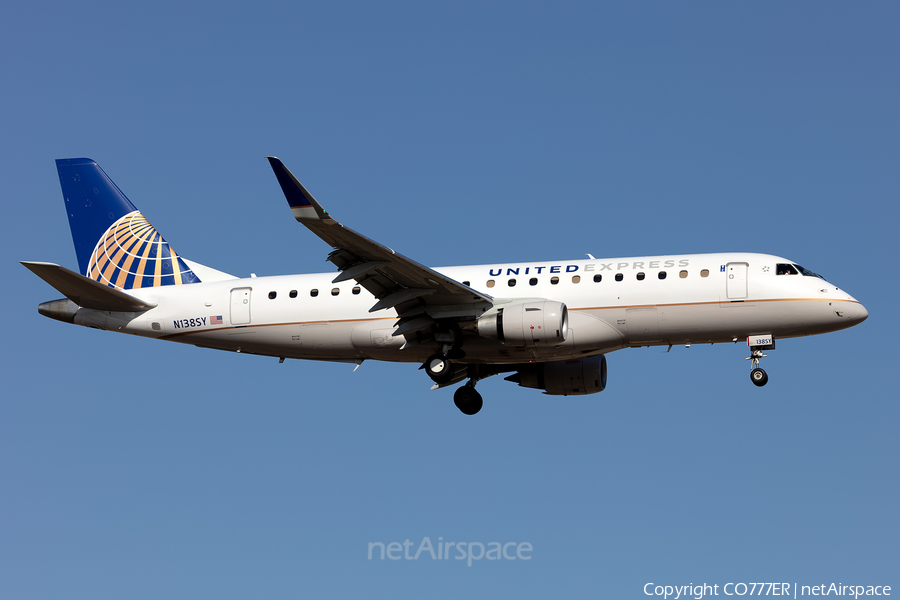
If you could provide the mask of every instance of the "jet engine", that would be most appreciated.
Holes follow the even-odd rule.
[[[568,315],[566,305],[560,302],[545,300],[536,300],[509,305],[481,316],[476,323],[476,332],[483,337],[499,340],[502,343],[517,346],[534,346],[559,345],[566,341],[568,330]]]
[[[600,392],[605,389],[607,378],[607,364],[605,355],[601,355],[577,360],[520,365],[517,373],[504,379],[517,383],[522,387],[544,390],[545,394],[552,395],[582,395]]]

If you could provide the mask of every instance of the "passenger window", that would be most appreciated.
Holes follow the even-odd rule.
[[[268,298],[271,299],[275,299],[277,295],[278,294],[274,291],[270,291],[268,295]]]
[[[531,278],[529,281],[529,285],[534,286],[536,286],[538,283],[538,279],[536,278]]]
[[[509,279],[508,282],[508,286],[511,287],[515,287],[516,283],[516,279]]]
[[[361,291],[359,286],[356,286],[352,288],[352,293],[353,295],[357,295],[360,294],[360,290]]]
[[[317,297],[319,292],[318,293],[318,289],[312,289],[310,292],[310,296],[313,297]]]
[[[593,276],[593,281],[596,283],[598,283],[602,281],[602,275],[598,274],[597,274]]]
[[[551,284],[553,285],[557,285],[559,282],[559,278],[557,277],[552,277],[551,280]]]
[[[340,292],[339,288],[333,288],[331,291],[331,295],[334,296],[338,296]]]
[[[622,273],[617,273],[615,276],[615,281],[619,282],[623,281],[624,276],[623,275]]]
[[[297,290],[291,290],[289,293],[289,297],[292,298],[296,298],[298,294]]]
[[[683,270],[679,272],[679,277],[683,279],[688,277],[688,272],[687,270]]]
[[[703,269],[700,273],[701,277],[705,278],[709,276],[709,270],[707,269]]]
[[[492,288],[495,286],[495,281],[493,280],[488,280],[485,287]]]
[[[576,275],[572,277],[572,283],[574,283],[576,284],[580,282],[581,278],[580,276]]]
[[[643,272],[639,272],[637,275],[637,280],[641,281],[645,279],[645,273]]]
[[[662,280],[666,279],[667,274],[666,271],[661,271],[658,273],[658,277],[661,281]]]

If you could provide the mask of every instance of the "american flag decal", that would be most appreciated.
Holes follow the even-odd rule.
[[[221,315],[219,316],[210,316],[210,323],[213,325],[218,325],[223,324],[223,319]]]

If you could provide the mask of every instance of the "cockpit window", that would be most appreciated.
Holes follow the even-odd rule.
[[[805,276],[817,277],[824,280],[822,276],[797,264],[793,264],[792,266],[799,270],[802,275]]]
[[[776,264],[776,275],[795,275],[799,274],[792,264],[782,264]]]
[[[791,264],[781,263],[776,265],[776,275],[794,275],[801,274],[804,276],[816,277],[824,279],[824,277],[797,264]]]

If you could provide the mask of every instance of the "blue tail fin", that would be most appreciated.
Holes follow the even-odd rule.
[[[95,161],[87,158],[56,159],[57,168],[80,270],[83,275],[116,289],[130,289],[196,283],[200,280],[98,165]]]

